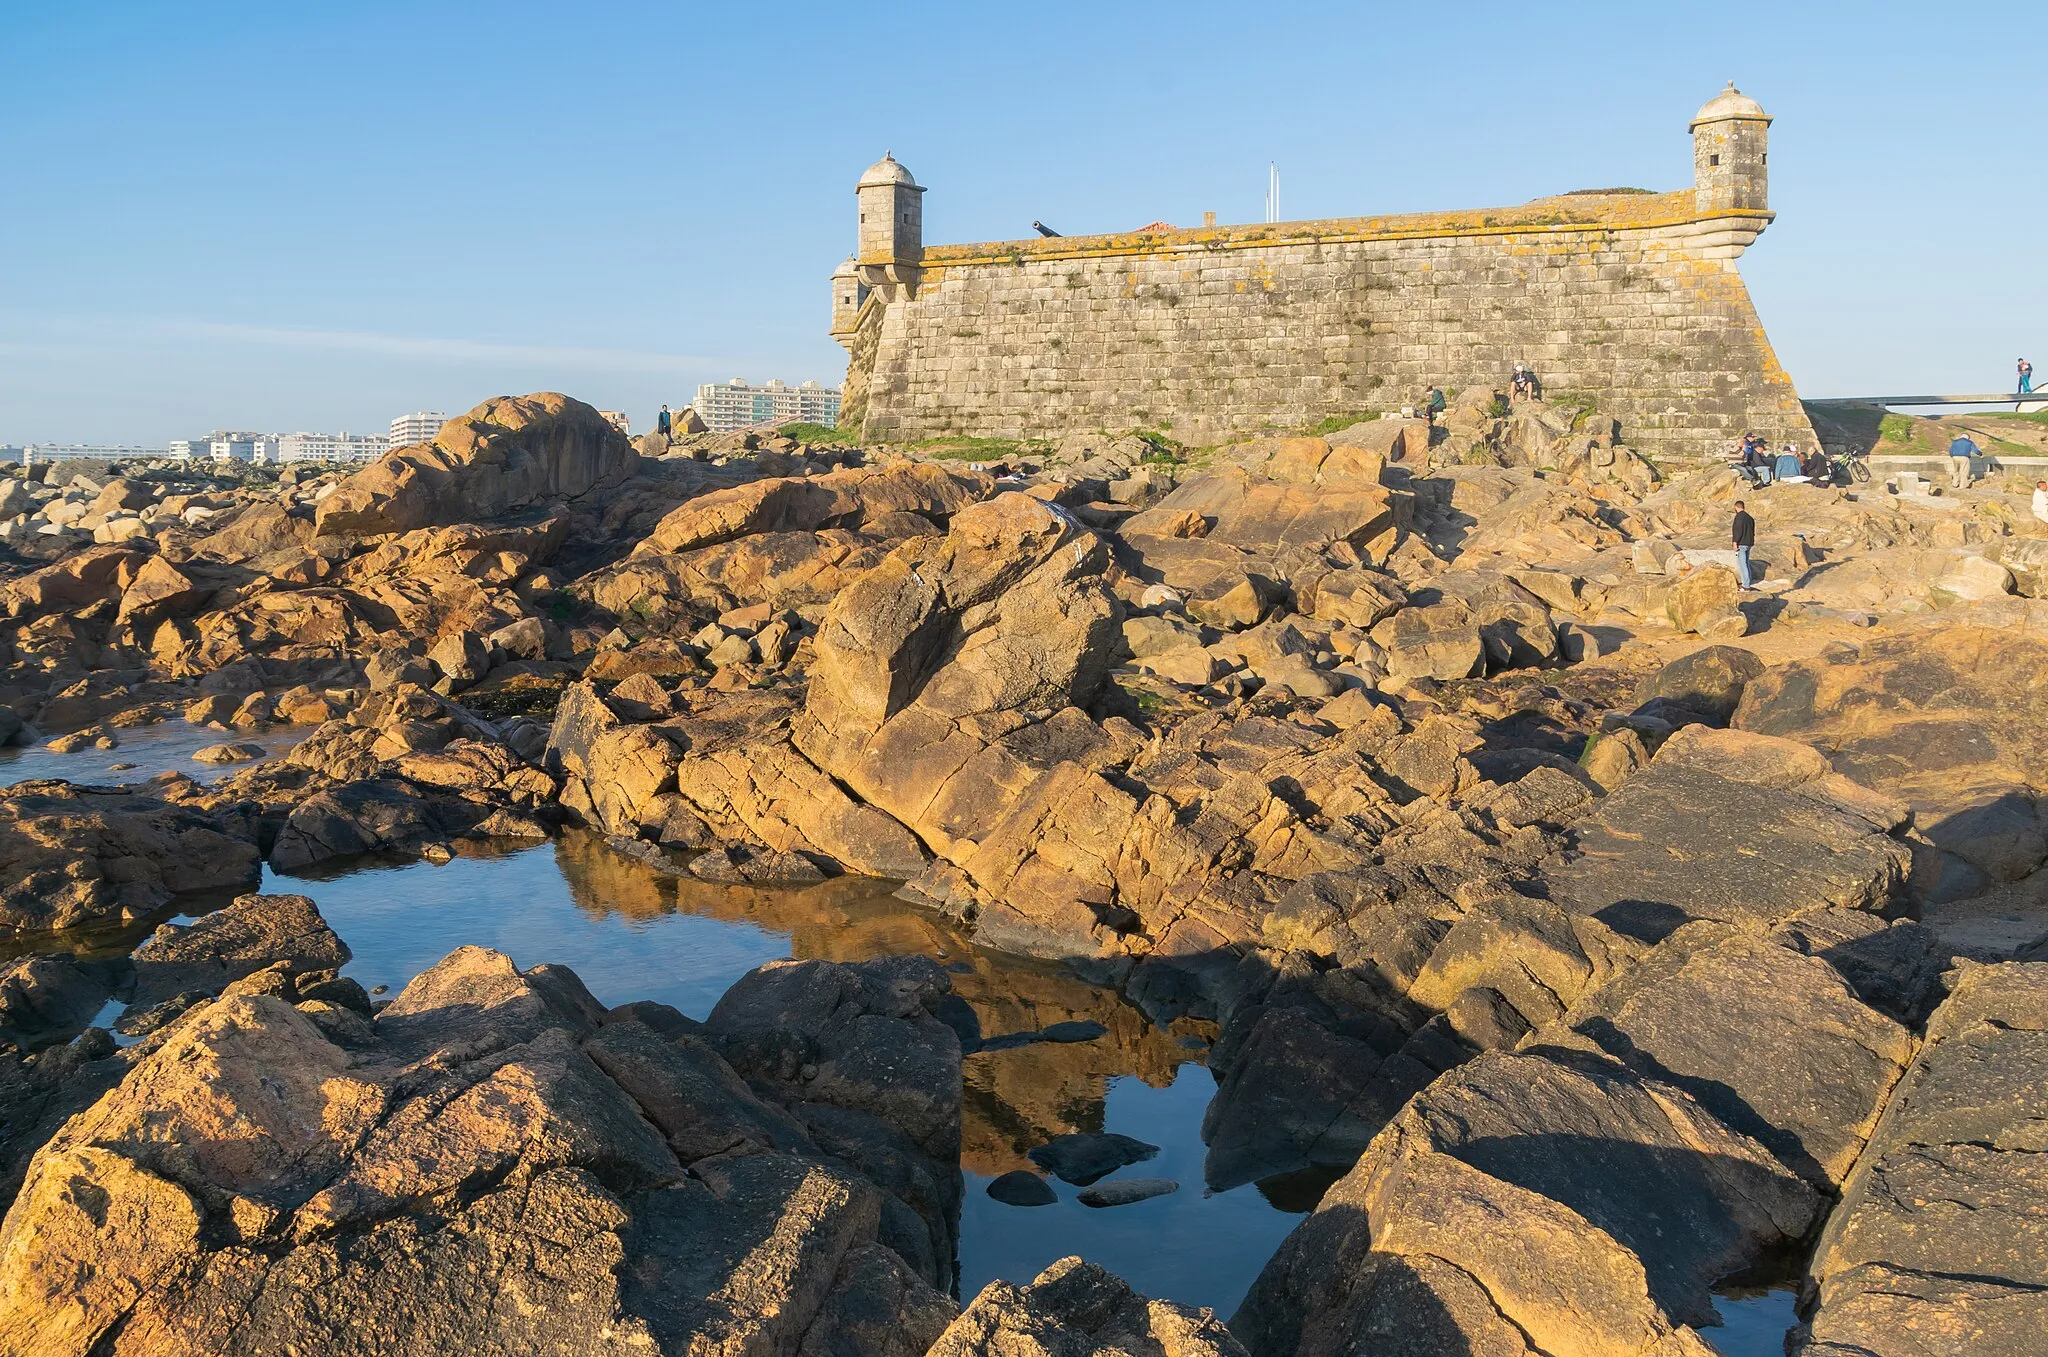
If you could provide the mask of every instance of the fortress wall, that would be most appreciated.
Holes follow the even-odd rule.
[[[1813,432],[1757,318],[1733,258],[1768,220],[1767,214],[1699,214],[1690,193],[1545,200],[1501,214],[1355,220],[925,249],[916,298],[872,296],[853,339],[845,421],[871,440],[912,440],[942,435],[1028,436],[1166,424],[1185,439],[1204,444],[1265,427],[1301,427],[1329,416],[1396,409],[1429,386],[1505,385],[1513,362],[1532,363],[1552,396],[1583,395],[1622,420],[1627,441],[1657,456],[1707,453],[1751,427],[1777,440],[1813,441]]]

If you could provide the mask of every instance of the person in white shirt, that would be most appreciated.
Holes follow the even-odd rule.
[[[2032,499],[2032,514],[2039,522],[2048,523],[2048,481],[2038,481]]]

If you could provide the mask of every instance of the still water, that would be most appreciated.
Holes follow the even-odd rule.
[[[66,753],[55,752],[46,741],[32,746],[0,748],[0,786],[33,779],[59,778],[80,784],[108,785],[142,781],[165,771],[178,771],[200,782],[209,782],[253,765],[254,760],[222,765],[197,762],[190,755],[208,745],[231,743],[258,745],[272,756],[284,753],[306,736],[306,728],[281,727],[259,732],[225,731],[172,719],[157,724],[113,730],[116,748],[103,750],[89,746]]]
[[[960,1259],[963,1297],[997,1277],[1022,1282],[1057,1258],[1077,1253],[1122,1275],[1144,1293],[1212,1307],[1227,1317],[1298,1216],[1277,1208],[1252,1185],[1212,1195],[1203,1190],[1200,1120],[1216,1085],[1201,1061],[1207,1033],[1192,1023],[1161,1029],[1111,990],[1089,985],[1053,967],[980,951],[933,914],[892,899],[887,883],[842,879],[803,889],[770,890],[720,886],[667,875],[614,853],[593,835],[571,834],[552,844],[463,855],[445,864],[371,864],[311,875],[267,875],[263,890],[309,894],[355,954],[345,971],[367,987],[396,989],[458,945],[477,944],[504,951],[523,967],[546,961],[569,965],[605,1004],[653,998],[702,1019],[733,981],[763,962],[789,957],[850,961],[881,955],[923,953],[950,967],[956,991],[974,1008],[985,1037],[1038,1030],[1057,1022],[1091,1019],[1108,1030],[1093,1042],[1032,1044],[967,1056]],[[1059,1202],[1037,1209],[1003,1206],[983,1191],[993,1176],[1029,1165],[1025,1151],[1069,1131],[1115,1131],[1159,1145],[1159,1156],[1109,1177],[1173,1177],[1178,1193],[1115,1208],[1088,1208],[1075,1200],[1079,1190],[1053,1179]]]
[[[1211,1307],[1227,1319],[1284,1236],[1312,1206],[1318,1185],[1267,1195],[1256,1184],[1213,1195],[1203,1189],[1200,1121],[1216,1086],[1202,1059],[1211,1032],[1198,1023],[1159,1027],[1110,989],[1090,985],[1052,966],[979,950],[935,915],[891,898],[889,884],[845,878],[795,890],[728,887],[672,876],[616,854],[594,835],[572,833],[551,844],[471,848],[448,863],[359,861],[299,875],[266,874],[262,890],[308,894],[355,954],[346,971],[367,988],[395,991],[456,947],[470,943],[504,951],[523,967],[545,962],[569,965],[607,1005],[653,998],[701,1020],[735,979],[764,962],[790,957],[850,961],[885,955],[925,954],[945,964],[988,1038],[1084,1019],[1108,1029],[1096,1040],[1070,1044],[1040,1043],[969,1054],[964,1063],[963,1202],[959,1257],[963,1299],[997,1278],[1023,1283],[1056,1258],[1077,1254],[1110,1268],[1146,1294]],[[1072,1131],[1116,1131],[1159,1146],[1158,1156],[1108,1176],[1175,1179],[1176,1193],[1110,1209],[1084,1207],[1077,1188],[1050,1178],[1059,1201],[1049,1207],[1012,1208],[985,1195],[997,1174],[1032,1166],[1025,1151]],[[119,731],[116,750],[0,749],[0,784],[55,776],[82,783],[128,783],[174,769],[204,781],[245,766],[196,764],[194,749],[227,740],[261,743],[273,756],[288,749],[304,731],[245,736],[174,722]],[[1776,1289],[1716,1298],[1723,1324],[1701,1334],[1722,1357],[1780,1357],[1795,1295]],[[127,950],[139,939],[132,927],[100,939],[70,939],[80,950]]]

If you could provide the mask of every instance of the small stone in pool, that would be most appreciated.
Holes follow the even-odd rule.
[[[1085,1205],[1098,1208],[1125,1205],[1177,1192],[1180,1185],[1174,1180],[1162,1178],[1138,1178],[1108,1182],[1091,1187],[1079,1194],[1078,1200]]]
[[[1042,1177],[1024,1170],[1015,1170],[1003,1174],[991,1181],[986,1188],[987,1194],[994,1199],[1008,1205],[1020,1207],[1036,1207],[1054,1204],[1057,1200],[1056,1193]]]
[[[108,765],[108,771],[125,771],[134,769],[137,765],[132,762],[116,762]]]
[[[1158,1146],[1116,1133],[1073,1133],[1057,1137],[1048,1144],[1031,1149],[1027,1156],[1035,1163],[1075,1186],[1087,1186],[1119,1168],[1156,1157]]]
[[[190,755],[194,761],[206,763],[220,764],[264,758],[267,753],[261,746],[247,743],[222,743],[200,747]]]

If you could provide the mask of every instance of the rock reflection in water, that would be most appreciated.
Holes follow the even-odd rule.
[[[1300,1211],[1314,1202],[1281,1202],[1250,1186],[1215,1196],[1202,1191],[1200,1124],[1215,1084],[1200,1060],[1213,1031],[1198,1023],[1156,1026],[1112,990],[1088,984],[1047,964],[980,951],[937,915],[893,898],[889,883],[847,878],[792,890],[725,886],[667,873],[612,851],[599,836],[571,832],[549,846],[471,847],[449,864],[368,865],[269,880],[264,889],[308,893],[356,954],[347,971],[365,985],[397,988],[459,944],[472,943],[502,949],[523,966],[546,960],[571,966],[603,1002],[658,999],[702,1019],[730,984],[752,967],[784,956],[852,962],[881,955],[925,954],[946,964],[984,1039],[1042,1031],[1062,1022],[1094,1022],[1105,1030],[1090,1041],[1024,1043],[966,1056],[962,1168],[968,1176],[959,1247],[964,1295],[998,1276],[1022,1283],[1055,1258],[1077,1252],[1131,1279],[1141,1290],[1230,1312]],[[1077,1189],[1057,1183],[1058,1203],[1035,1209],[1006,1207],[985,1196],[986,1181],[1009,1169],[1030,1168],[1024,1152],[1065,1132],[1121,1130],[1162,1147],[1160,1155],[1125,1175],[1175,1177],[1184,1187],[1172,1196],[1100,1211],[1076,1203]]]
[[[668,875],[614,852],[596,835],[573,833],[560,839],[555,858],[579,909],[643,922],[676,913],[735,924],[788,937],[787,956],[851,962],[885,955],[927,954],[948,964],[956,993],[972,1008],[984,1038],[1036,1032],[1061,1022],[1093,1021],[1107,1030],[1095,1040],[1067,1043],[1044,1042],[968,1054],[964,1063],[963,1170],[991,1176],[1031,1166],[1024,1152],[1064,1132],[1102,1130],[1109,1080],[1131,1075],[1158,1089],[1172,1085],[1177,1067],[1197,1056],[1212,1031],[1200,1023],[1169,1031],[1153,1025],[1112,990],[1092,986],[1050,965],[980,950],[937,915],[895,899],[889,883],[846,877],[795,890],[724,886]],[[599,977],[585,973],[586,982],[608,999]],[[712,986],[713,1001],[737,973]]]

